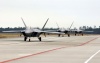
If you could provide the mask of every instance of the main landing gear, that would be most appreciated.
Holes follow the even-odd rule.
[[[27,39],[27,37],[24,37],[24,41],[28,40]]]
[[[24,37],[24,41],[26,41],[28,37]],[[41,37],[38,37],[39,41],[41,41]],[[29,36],[29,38],[29,43],[31,40]]]
[[[41,41],[41,37],[38,37],[39,41]]]

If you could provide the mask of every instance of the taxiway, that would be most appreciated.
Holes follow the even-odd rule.
[[[13,38],[4,38],[0,39],[0,63],[98,63],[100,62],[99,58],[100,60],[100,36],[98,35],[90,35],[86,36],[79,36],[63,37],[43,37],[41,42],[36,38],[30,38],[32,39],[31,42],[25,42],[23,41],[23,37]]]

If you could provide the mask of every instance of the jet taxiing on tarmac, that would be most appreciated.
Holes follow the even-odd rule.
[[[57,23],[56,23],[58,27],[58,31],[57,29],[58,32],[62,32],[68,35],[68,37],[70,37],[70,33],[73,32],[74,32],[75,36],[80,34],[81,35],[83,36],[83,33],[86,32],[92,32],[94,31],[90,31],[78,30],[72,30],[71,28],[74,22],[75,21],[73,21],[70,27],[68,28],[70,29],[63,29],[65,28],[61,29],[60,28]],[[60,37],[60,34],[58,34],[58,37]]]
[[[79,36],[80,33],[83,37],[83,30],[70,30],[75,33],[75,37],[78,33]]]
[[[70,30],[75,33],[75,37],[77,35],[82,35],[82,37],[84,33],[91,33],[95,31],[88,31],[82,30],[78,29],[80,30]]]
[[[64,33],[68,35],[69,38],[70,36],[71,28],[74,22],[72,22],[71,27],[70,25],[69,29],[60,29],[57,23],[56,23],[58,27],[58,30],[56,31]],[[60,37],[60,34],[57,35]]]
[[[24,37],[24,41],[28,40],[27,39],[28,37],[30,42],[30,38],[33,37],[38,37],[39,41],[41,41],[41,39],[40,35],[44,33],[59,34],[65,34],[61,32],[56,32],[44,31],[44,27],[45,27],[49,19],[49,17],[47,20],[42,28],[43,29],[39,29],[28,27],[27,26],[24,21],[23,18],[21,18],[25,27],[25,30],[15,31],[2,31],[5,32],[17,32],[22,33]]]

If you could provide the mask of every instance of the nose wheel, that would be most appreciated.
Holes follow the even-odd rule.
[[[68,37],[70,37],[70,34],[68,34]]]
[[[24,37],[24,41],[28,40],[27,39],[27,37]],[[31,41],[29,37],[29,43]]]
[[[58,34],[58,37],[60,37],[60,34]]]
[[[29,41],[30,43],[30,39],[29,37]]]

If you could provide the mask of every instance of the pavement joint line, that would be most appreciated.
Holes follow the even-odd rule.
[[[89,59],[84,62],[84,63],[88,63],[90,60],[100,52],[100,50],[99,50],[94,54],[89,58]]]
[[[29,57],[34,56],[45,53],[50,52],[61,49],[66,48],[68,47],[65,46],[63,47],[56,48],[49,50],[40,52],[32,54],[25,56],[20,57],[8,60],[7,60],[0,62],[1,63],[6,63],[14,61],[21,59],[23,59]],[[82,46],[87,44],[97,39],[98,38],[100,37],[96,37],[96,38],[90,40],[81,44],[81,45],[74,46],[72,47]]]

